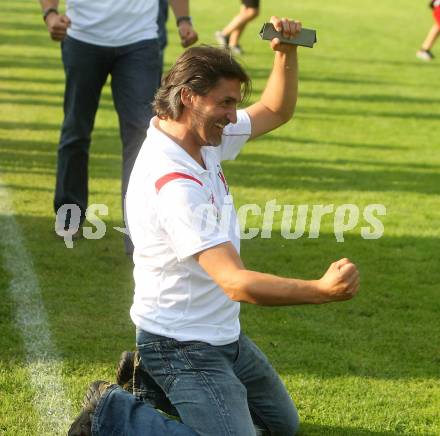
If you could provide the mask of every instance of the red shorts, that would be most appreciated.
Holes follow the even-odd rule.
[[[439,27],[440,27],[440,6],[435,6],[433,10],[433,15],[435,20]]]

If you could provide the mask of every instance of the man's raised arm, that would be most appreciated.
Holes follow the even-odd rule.
[[[288,44],[281,43],[277,37],[271,41],[271,47],[275,54],[273,67],[264,91],[259,101],[245,109],[251,118],[252,128],[251,138],[254,138],[272,130],[289,121],[293,115],[295,108],[297,99],[298,77],[297,46]],[[285,37],[293,38],[301,29],[301,22],[285,19],[280,19],[277,17],[272,17],[270,21],[274,26],[277,31],[282,31]]]

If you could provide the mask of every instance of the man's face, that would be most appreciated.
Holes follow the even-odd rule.
[[[236,115],[237,105],[241,99],[241,82],[237,79],[228,79],[222,78],[214,88],[205,96],[194,95],[190,109],[191,119],[191,129],[193,133],[198,139],[201,145],[210,145],[215,146],[220,144],[224,127],[230,123],[236,123],[237,119],[237,113]]]

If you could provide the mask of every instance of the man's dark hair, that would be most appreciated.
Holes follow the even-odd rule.
[[[250,93],[251,89],[251,80],[240,64],[234,59],[230,52],[226,50],[208,46],[198,46],[186,50],[176,61],[170,70],[162,80],[161,86],[155,96],[153,107],[158,117],[164,119],[168,118],[174,120],[179,118],[183,109],[183,104],[181,100],[181,89],[187,88],[196,94],[201,95],[205,95],[216,86],[219,80],[223,78],[228,79],[238,79],[242,85],[242,100],[246,99]]]

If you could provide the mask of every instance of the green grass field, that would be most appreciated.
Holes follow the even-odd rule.
[[[241,59],[253,79],[253,100],[259,97],[270,69],[272,55],[267,44],[256,38],[260,24],[272,15],[291,16],[318,30],[318,45],[313,49],[300,49],[300,95],[294,120],[263,138],[249,144],[237,161],[225,164],[225,171],[237,206],[253,202],[262,207],[273,198],[279,204],[336,205],[355,203],[362,210],[367,204],[385,204],[384,237],[369,241],[360,237],[364,219],[338,243],[333,232],[333,213],[323,218],[319,239],[308,238],[308,231],[298,240],[285,240],[280,233],[281,212],[276,214],[272,238],[243,241],[242,254],[248,268],[303,278],[318,278],[332,261],[347,255],[358,264],[362,277],[361,293],[351,302],[314,307],[266,308],[242,305],[242,328],[261,346],[281,374],[298,407],[302,421],[302,435],[440,435],[440,155],[439,124],[440,119],[439,60],[427,65],[415,59],[415,53],[433,21],[425,3],[403,0],[399,2],[367,0],[361,4],[346,0],[332,2],[279,0],[274,6],[263,0],[261,16],[249,26],[241,42],[247,54]],[[70,250],[54,235],[52,205],[59,126],[61,122],[64,80],[58,45],[49,39],[36,1],[14,0],[0,5],[0,247],[0,436],[65,434],[68,423],[78,411],[87,384],[97,378],[112,380],[120,351],[134,346],[134,329],[128,313],[133,291],[131,261],[124,256],[122,235],[112,228],[122,225],[120,206],[120,146],[117,121],[107,84],[95,125],[90,161],[90,203],[105,203],[110,213],[104,218],[108,231],[102,240],[81,240]],[[202,42],[214,43],[213,35],[237,9],[238,2],[192,1],[192,14]],[[41,295],[53,350],[33,350],[32,339],[44,336],[37,324],[27,325],[19,315],[23,301],[28,314],[36,313],[35,301],[25,295],[31,282]],[[54,415],[39,407],[38,379],[53,398]],[[181,52],[171,20],[167,66]],[[64,395],[45,379],[58,373]],[[12,203],[14,218],[8,211],[6,195]],[[26,324],[27,339],[21,332]]]

